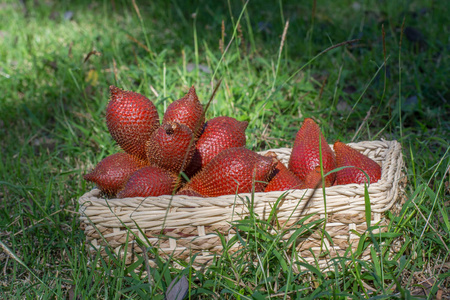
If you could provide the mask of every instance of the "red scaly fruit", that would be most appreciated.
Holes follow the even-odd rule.
[[[313,170],[320,165],[319,140],[320,140],[322,152],[322,159],[324,171],[326,173],[336,168],[335,154],[334,154],[320,130],[319,126],[310,118],[306,118],[296,137],[289,162],[288,168],[303,181],[309,172]],[[333,183],[335,179],[335,172],[330,175],[330,182]]]
[[[286,166],[282,162],[277,159],[277,163],[270,177],[271,177],[268,184],[263,192],[280,191],[284,191],[292,189],[300,189],[303,183],[295,174],[288,170]],[[269,151],[265,156],[273,157],[276,158],[276,153]]]
[[[114,196],[118,191],[124,187],[131,174],[140,169],[146,165],[143,161],[127,153],[116,153],[105,158],[97,164],[95,168],[89,173],[83,176],[85,180],[95,183],[101,191],[109,196]]]
[[[125,91],[114,86],[110,86],[111,97],[106,109],[106,121],[109,132],[118,145],[126,152],[146,160],[145,143],[154,131],[159,125],[159,118],[157,110],[154,104],[146,97],[138,93],[130,91]]]
[[[190,161],[194,153],[195,145],[191,140],[193,139],[192,131],[187,126],[174,122],[167,122],[160,126],[152,135],[146,143],[147,158],[150,164],[178,173],[186,168]]]
[[[137,171],[131,175],[125,186],[117,195],[118,198],[139,197],[145,197],[165,195],[172,195],[176,187],[177,180],[177,176],[169,171],[153,166],[147,166]]]
[[[320,166],[316,166],[316,168],[308,173],[301,187],[303,189],[311,189],[318,188],[322,186],[321,184],[322,180],[321,175]],[[329,187],[332,186],[331,178],[331,174],[325,177],[325,187]]]
[[[203,108],[196,94],[194,86],[192,86],[187,94],[183,97],[171,103],[167,108],[164,115],[162,123],[175,122],[187,126],[194,134],[196,138],[200,135],[204,121]]]
[[[182,190],[178,191],[176,195],[181,195],[197,197],[204,197],[206,196],[202,195],[199,193],[190,189],[180,189]]]
[[[255,192],[263,192],[269,176],[276,164],[276,162],[273,158],[265,157],[243,147],[225,149],[215,157],[199,172],[185,186],[182,190],[189,189],[207,197],[215,197],[223,195],[228,195],[238,193],[248,193],[252,191],[253,183],[255,187]]]
[[[373,160],[347,145],[339,141],[334,144],[334,148],[336,156],[337,167],[350,166],[358,167],[356,168],[345,168],[337,172],[336,180],[338,185],[342,185],[346,184],[355,183],[359,184],[362,183],[367,182],[367,178],[361,170],[357,169],[358,168],[362,169],[368,174],[370,179],[370,183],[374,183],[378,181],[381,177],[381,169],[380,165]]]
[[[196,143],[196,146],[192,160],[186,172],[189,176],[193,175],[203,167],[209,163],[213,158],[223,150],[236,147],[244,147],[246,143],[246,138],[245,131],[248,125],[248,121],[239,121],[231,117],[221,116],[212,119],[206,122],[204,129],[200,137]]]

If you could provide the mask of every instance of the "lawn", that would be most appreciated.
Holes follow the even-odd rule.
[[[0,242],[0,298],[9,299],[113,299],[163,299],[168,286],[178,276],[189,278],[189,299],[304,299],[308,298],[341,299],[450,298],[450,176],[450,112],[449,9],[443,1],[240,1],[88,1],[6,1],[0,3]],[[405,203],[399,215],[392,215],[387,246],[401,235],[402,247],[396,255],[389,255],[386,245],[372,260],[361,260],[357,257],[351,263],[326,272],[314,267],[296,274],[283,255],[271,258],[269,264],[254,264],[243,256],[230,257],[202,270],[190,268],[177,269],[169,262],[162,261],[146,276],[139,276],[147,269],[143,263],[126,268],[122,259],[111,253],[107,259],[87,255],[84,232],[80,228],[78,198],[94,186],[81,178],[103,158],[120,150],[107,131],[105,116],[110,84],[140,93],[153,100],[161,117],[170,102],[182,97],[193,84],[203,105],[207,102],[219,80],[221,84],[207,113],[206,118],[224,115],[248,122],[247,148],[257,151],[291,146],[305,117],[317,120],[329,144],[338,139],[346,143],[382,139],[399,141],[403,148],[407,182]],[[270,245],[277,236],[267,232],[259,241],[256,233],[243,225],[249,257]],[[266,224],[254,217],[255,228],[265,229]],[[276,243],[281,254],[284,250],[282,243]]]

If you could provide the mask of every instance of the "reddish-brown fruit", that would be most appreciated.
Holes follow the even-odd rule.
[[[368,181],[365,175],[359,168],[365,171],[368,175],[370,179],[370,183],[374,183],[378,181],[381,177],[381,167],[373,160],[347,145],[339,141],[334,144],[334,148],[336,156],[337,167],[351,166],[358,167],[356,168],[345,168],[337,172],[337,176],[336,178],[337,184],[341,185],[353,183],[363,183]]]
[[[145,147],[145,143],[154,131],[159,125],[159,119],[156,107],[147,97],[135,92],[122,90],[114,86],[110,86],[111,97],[106,109],[106,121],[108,129],[112,137],[125,152],[136,156],[142,159],[146,159]]]
[[[178,191],[176,195],[181,195],[197,197],[206,197],[197,192],[193,190],[189,189],[184,189],[184,188],[179,191]]]
[[[193,138],[192,131],[187,126],[173,122],[164,123],[164,124],[154,132],[146,144],[147,158],[150,164],[178,173],[186,168],[190,161],[194,152],[195,146],[191,141]]]
[[[177,180],[177,176],[169,171],[153,166],[147,166],[137,171],[131,175],[123,190],[120,191],[117,195],[118,198],[138,197],[145,197],[165,195],[171,195],[174,191]]]
[[[263,191],[269,176],[276,164],[275,160],[269,157],[265,157],[243,147],[225,149],[215,157],[198,173],[197,173],[185,187],[207,197],[214,197],[238,193],[248,193],[252,191],[253,183],[255,187],[255,192],[261,192]]]
[[[95,183],[101,191],[110,196],[115,195],[118,191],[124,187],[131,174],[145,166],[145,163],[132,155],[125,153],[116,153],[105,158],[97,164],[97,166],[89,173],[83,176],[85,180]]]
[[[280,191],[284,191],[292,189],[300,189],[303,183],[295,174],[288,170],[286,166],[277,159],[277,163],[271,175],[271,179],[263,192]],[[268,156],[272,156],[269,151]]]
[[[320,130],[319,126],[310,118],[306,118],[296,137],[289,162],[288,168],[302,180],[304,181],[308,173],[320,165],[320,155],[319,140],[320,140],[322,152],[322,159],[324,171],[326,173],[336,168],[335,154],[334,154]],[[330,175],[330,182],[333,183],[335,179],[335,172]]]
[[[321,187],[321,177],[320,166],[316,166],[316,168],[308,173],[301,188],[304,189],[311,189]],[[325,177],[325,187],[330,187],[334,183],[332,183],[330,178],[331,174]]]
[[[236,147],[244,147],[246,143],[246,138],[245,131],[249,123],[245,121],[239,121],[231,117],[221,116],[222,117],[217,117],[210,120],[205,124],[203,132],[197,142],[193,157],[189,166],[186,172],[188,176],[193,175],[203,167],[207,165],[211,160],[223,150]]]
[[[187,94],[183,97],[171,103],[167,108],[164,115],[162,123],[175,122],[182,124],[188,127],[195,135],[197,137],[200,135],[204,121],[203,108],[196,94],[194,86],[192,86]]]

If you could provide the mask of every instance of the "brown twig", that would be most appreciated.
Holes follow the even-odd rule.
[[[95,50],[93,50],[89,52],[86,56],[83,62],[83,63],[87,63],[85,62],[93,55],[100,56],[101,54],[101,53]]]
[[[357,135],[358,135],[362,128],[364,126],[371,114],[371,112],[373,108],[373,106],[371,106],[364,119],[363,120],[363,121],[355,133],[352,139],[351,140],[352,143],[355,139]]]
[[[149,53],[153,53],[152,52],[147,46],[143,44],[134,37],[128,34],[127,35],[127,36],[130,40],[134,42],[139,46]]]

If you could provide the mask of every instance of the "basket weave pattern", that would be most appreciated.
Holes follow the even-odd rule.
[[[248,207],[246,197],[251,198],[252,194],[229,195],[212,198],[200,198],[185,196],[140,197],[121,199],[102,199],[97,188],[79,198],[82,225],[87,239],[92,245],[92,252],[109,244],[117,253],[122,252],[127,241],[127,264],[134,262],[136,254],[142,253],[142,248],[136,244],[130,230],[145,241],[143,235],[136,225],[140,228],[152,246],[158,246],[160,253],[169,255],[185,261],[198,252],[195,263],[201,265],[210,262],[213,253],[221,253],[222,245],[217,232],[223,233],[228,239],[234,234],[229,223],[248,216]],[[338,255],[342,256],[350,244],[355,249],[359,238],[355,232],[362,233],[367,229],[365,214],[364,185],[358,184],[349,184],[326,188],[326,208],[321,189],[293,190],[287,192],[277,208],[277,220],[287,228],[306,215],[316,213],[310,220],[327,217],[326,231],[332,237],[332,244],[327,240],[322,241],[320,232],[315,233],[299,243],[297,249],[303,260],[314,262],[324,243],[330,253],[319,261],[321,265],[325,265],[328,258]],[[400,144],[396,141],[381,141],[353,143],[349,145],[382,165],[381,179],[368,187],[371,204],[372,216],[371,224],[387,225],[388,221],[385,217],[385,212],[399,207],[403,190],[402,170],[404,166]],[[284,192],[254,193],[254,212],[261,218],[267,218],[273,205]],[[287,165],[291,152],[289,148],[267,150],[275,152],[283,164]],[[231,252],[240,247],[237,243]],[[282,239],[287,239],[290,235],[285,235]]]

